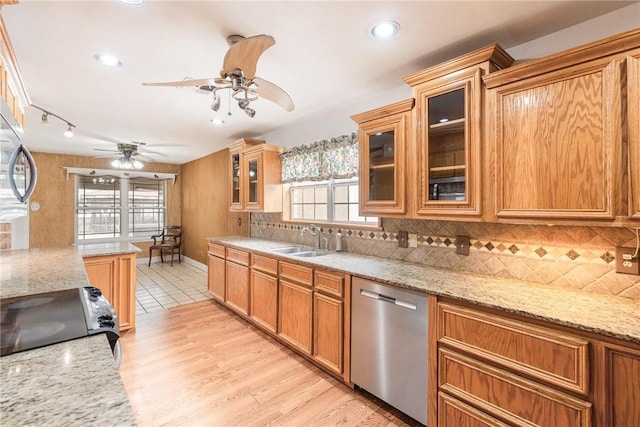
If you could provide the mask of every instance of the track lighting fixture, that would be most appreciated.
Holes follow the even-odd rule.
[[[255,110],[251,108],[248,107],[244,109],[245,113],[250,117],[254,117],[255,115]]]
[[[41,124],[47,125],[49,116],[55,117],[65,123],[66,123],[67,127],[66,131],[65,131],[63,135],[70,138],[74,136],[73,129],[75,125],[63,118],[49,111],[35,105],[31,103],[31,106],[43,112],[41,119]]]
[[[213,98],[213,102],[211,106],[211,109],[216,112],[219,110],[220,104],[220,96],[214,94]]]

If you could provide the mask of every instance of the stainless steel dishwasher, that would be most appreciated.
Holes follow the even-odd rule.
[[[352,281],[352,323],[351,346],[351,380],[355,384],[426,425],[427,417],[427,295],[384,285],[360,278],[354,277]]]

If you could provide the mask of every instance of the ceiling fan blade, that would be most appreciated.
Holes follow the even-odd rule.
[[[258,59],[264,51],[275,44],[275,39],[267,35],[259,35],[240,40],[231,46],[227,52],[224,59],[221,74],[223,76],[229,75],[238,69],[242,71],[245,78],[250,80],[254,78]]]
[[[276,85],[266,80],[256,77],[252,81],[257,87],[257,92],[259,96],[264,98],[279,105],[284,109],[289,112],[294,110],[294,103],[288,94],[282,89]]]
[[[134,153],[133,152],[132,157],[135,157],[135,159],[144,161],[145,162],[155,162],[155,160],[151,158],[144,155],[142,155],[139,153]]]
[[[88,130],[75,128],[74,131],[76,134],[88,137],[99,140],[116,144],[120,144],[123,143],[122,141],[102,135]]]
[[[219,82],[226,83],[226,80],[217,78],[208,78],[204,79],[191,79],[179,81],[171,82],[149,83],[142,83],[142,85],[147,86],[161,86],[180,87],[187,86],[185,87],[194,86],[215,86],[216,83],[221,84]]]
[[[122,154],[120,153],[117,154],[113,153],[115,154],[110,154],[95,156],[92,157],[95,158],[111,158],[116,159],[122,157]]]
[[[157,152],[145,149],[144,151],[138,151],[137,154],[140,155],[153,155],[164,156],[164,154]]]
[[[114,153],[116,154],[121,152],[117,150],[107,149],[103,149],[95,148],[92,150],[97,151],[102,151]]]

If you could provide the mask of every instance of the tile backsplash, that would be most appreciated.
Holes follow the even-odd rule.
[[[634,230],[626,228],[571,226],[518,225],[425,220],[383,219],[381,230],[323,226],[323,235],[330,239],[329,248],[335,247],[335,234],[339,229],[343,234],[343,247],[348,252],[390,258],[427,265],[494,276],[512,278],[583,290],[589,292],[617,295],[640,300],[640,276],[615,273],[615,246],[635,247],[636,239]],[[279,214],[251,213],[251,236],[308,245],[312,244],[311,236],[300,234],[301,225],[281,222]],[[457,255],[455,251],[456,236],[470,236],[470,256]],[[417,242],[417,248],[399,248],[397,236],[398,231],[407,231]]]

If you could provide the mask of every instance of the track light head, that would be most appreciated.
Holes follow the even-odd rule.
[[[248,107],[244,109],[245,113],[251,118],[255,116],[255,110],[251,108]]]
[[[221,101],[219,96],[215,94],[214,94],[213,98],[213,102],[211,106],[211,109],[215,112],[217,112],[219,110],[220,104]]]
[[[48,124],[48,117],[49,113],[47,112],[43,112],[41,119],[42,124]]]
[[[67,123],[68,127],[66,131],[64,132],[64,136],[70,138],[74,136],[72,128],[75,126],[71,125],[73,124]]]

